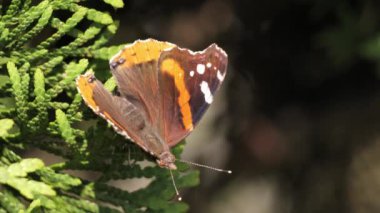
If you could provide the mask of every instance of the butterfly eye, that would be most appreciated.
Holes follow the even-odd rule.
[[[126,61],[125,58],[119,58],[118,63],[118,64],[122,64]]]
[[[114,69],[118,66],[124,63],[126,60],[125,58],[120,57],[118,60],[110,62],[110,66],[113,70]]]
[[[111,68],[114,69],[118,66],[118,63],[116,62],[111,62],[110,65]]]
[[[88,81],[88,83],[92,83],[96,80],[95,76],[91,75],[93,76],[89,76]]]

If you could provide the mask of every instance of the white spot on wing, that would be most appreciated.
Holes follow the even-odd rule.
[[[192,71],[194,70],[190,71],[190,76],[193,77],[194,75],[194,71]]]
[[[222,82],[224,80],[225,76],[226,73],[222,74],[221,73],[219,69],[217,72],[217,77],[220,82]]]
[[[205,69],[205,65],[203,64],[198,64],[197,67],[197,72],[202,75],[203,73],[204,75]]]
[[[207,82],[203,81],[202,81],[200,85],[202,93],[204,94],[204,96],[206,103],[211,104],[213,100],[213,96],[212,95],[209,87]]]
[[[207,68],[211,68],[212,64],[209,62],[206,64]]]

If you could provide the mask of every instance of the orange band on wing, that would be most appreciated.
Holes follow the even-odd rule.
[[[189,104],[190,96],[185,83],[185,78],[184,80],[185,75],[184,71],[181,67],[175,60],[171,59],[166,59],[161,63],[161,67],[160,67],[163,72],[168,74],[174,78],[176,87],[179,92],[178,102],[182,116],[182,121],[184,126],[186,130],[190,130],[190,132],[193,128],[192,117],[191,109]]]
[[[91,76],[92,75],[85,73],[87,74],[79,76],[76,80],[77,87],[79,91],[87,105],[95,111],[96,111],[97,107],[97,105],[94,100],[93,97],[93,92],[95,85],[91,83],[89,83],[89,79]]]
[[[176,46],[175,45],[167,42],[163,42],[151,39],[146,39],[148,40],[139,40],[134,43],[130,45],[128,45],[119,53],[113,58],[112,57],[112,61],[117,61],[121,58],[122,58],[126,61],[120,66],[125,67],[131,67],[137,64],[148,62],[152,60],[157,60],[163,50],[172,47]]]

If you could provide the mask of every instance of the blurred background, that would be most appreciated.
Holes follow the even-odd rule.
[[[375,0],[269,0],[265,1],[207,0],[176,1],[172,0],[127,0],[124,9],[115,11],[121,24],[112,44],[129,43],[137,39],[152,38],[168,41],[193,50],[201,50],[215,42],[229,53],[229,65],[227,79],[206,116],[188,139],[183,159],[218,167],[232,169],[232,175],[201,169],[201,185],[187,191],[183,190],[184,200],[190,204],[191,212],[287,213],[350,212],[380,212],[380,92],[379,79],[380,57],[380,2]]]

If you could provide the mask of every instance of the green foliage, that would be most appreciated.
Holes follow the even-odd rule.
[[[5,184],[19,191],[20,194],[29,199],[33,199],[39,195],[44,195],[53,196],[57,193],[52,189],[52,187],[42,182],[37,181],[26,178],[27,174],[34,172],[39,169],[42,169],[44,165],[42,161],[38,159],[24,159],[19,162],[8,165],[0,168],[0,183]]]
[[[2,5],[4,13],[0,13],[0,212],[138,212],[184,212],[189,208],[185,203],[173,201],[175,193],[171,181],[169,171],[158,167],[153,161],[152,157],[114,132],[106,122],[96,117],[82,102],[81,96],[76,92],[75,79],[78,75],[90,69],[102,76],[107,89],[113,90],[116,86],[108,71],[98,69],[107,66],[109,58],[123,46],[105,46],[117,29],[117,23],[109,13],[84,6],[83,1],[73,0],[46,0],[33,5],[31,0],[12,0],[9,5]],[[186,165],[178,163],[179,171],[174,171],[175,180],[180,188],[198,185],[199,172],[189,171]],[[48,166],[36,158],[22,158],[19,154],[32,148],[37,148],[62,157],[65,161]],[[117,188],[108,183],[112,180],[127,180],[134,178],[147,178],[152,180],[147,187],[131,192]],[[91,181],[68,174],[68,170],[99,172],[99,178]],[[103,0],[103,4],[108,4],[115,8],[123,7],[123,0]],[[173,153],[178,156],[183,150],[183,144],[174,148]],[[61,10],[71,14],[68,18],[64,19],[58,15]]]

